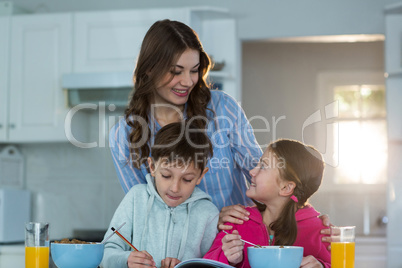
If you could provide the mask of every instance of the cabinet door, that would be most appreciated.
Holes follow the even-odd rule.
[[[212,70],[209,74],[210,81],[212,82],[213,88],[222,89],[237,100],[241,102],[241,90],[240,85],[241,69],[240,65],[241,59],[241,43],[237,36],[237,27],[236,20],[229,16],[229,12],[224,9],[207,7],[203,8],[190,9],[190,25],[198,34],[206,52],[217,62],[224,62],[224,67],[218,71]]]
[[[388,75],[386,82],[387,108],[388,134],[388,139],[391,141],[402,141],[402,119],[401,121],[402,108],[401,104],[402,98],[402,24],[402,14],[387,14],[385,17],[385,31],[386,35],[385,44],[385,68]]]
[[[9,17],[0,17],[0,37],[1,35],[0,44],[0,141],[5,141],[7,138],[7,132],[6,128],[8,123],[7,121],[8,109],[8,79],[9,75],[8,70],[9,58],[8,60],[9,40],[9,33],[10,21]]]
[[[25,258],[24,254],[17,255],[17,254],[8,255],[4,255],[0,254],[0,267],[5,268],[24,268],[25,266]]]
[[[207,53],[215,59],[218,63],[224,61],[225,65],[221,71],[211,71],[210,76],[212,83],[216,82],[222,84],[222,89],[237,100],[241,102],[240,79],[240,65],[239,63],[241,58],[240,47],[240,42],[237,37],[236,27],[236,23],[234,19],[217,19],[215,20],[206,20],[202,23],[203,27],[201,40]]]
[[[75,14],[74,19],[74,55],[73,72],[104,72],[127,71],[133,71],[143,38],[149,28],[155,21],[168,18],[174,20],[186,21],[188,17],[185,9],[148,9],[144,10],[117,11],[97,12],[80,12]]]
[[[385,37],[386,35],[385,44],[385,69],[388,74],[392,75],[396,74],[398,75],[402,74],[402,14],[387,14],[385,17]]]
[[[64,130],[64,120],[67,112],[63,92],[61,88],[60,78],[62,73],[71,72],[72,14],[53,14],[51,15],[36,15],[16,16],[12,18],[11,35],[11,73],[10,78],[9,141],[16,142],[43,141],[66,141]]]

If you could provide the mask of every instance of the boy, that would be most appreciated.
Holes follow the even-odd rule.
[[[134,267],[134,265],[147,265],[159,267],[173,267],[181,261],[192,258],[203,257],[210,247],[217,233],[217,225],[219,214],[217,207],[212,203],[210,196],[197,187],[208,170],[206,166],[209,156],[213,156],[212,145],[207,135],[201,130],[197,129],[186,122],[167,124],[156,134],[154,144],[151,150],[152,158],[148,158],[150,173],[146,176],[147,184],[140,184],[133,187],[126,195],[115,212],[105,237],[111,234],[111,226],[116,228],[126,222],[126,224],[118,231],[137,248],[140,252],[133,251],[119,236],[114,235],[106,242],[104,255],[101,266],[114,268],[123,267]]]

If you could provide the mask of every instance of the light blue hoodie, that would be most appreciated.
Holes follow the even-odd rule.
[[[204,256],[212,244],[217,233],[217,226],[219,215],[219,211],[212,201],[211,197],[197,187],[196,186],[191,196],[184,202],[176,207],[168,207],[156,191],[153,177],[149,174],[146,176],[147,184],[141,184],[133,186],[125,196],[115,212],[105,236],[106,238],[112,233],[111,227],[117,228],[125,222],[126,223],[119,231],[122,235],[136,247],[140,251],[145,250],[152,255],[157,267],[161,267],[161,261],[167,257],[176,258],[182,261],[192,258],[199,258]],[[127,259],[132,249],[118,236],[114,235],[105,243],[105,249],[101,267],[110,268],[114,268],[127,267]]]

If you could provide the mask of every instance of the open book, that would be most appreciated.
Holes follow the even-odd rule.
[[[234,268],[234,267],[220,262],[208,259],[198,258],[194,258],[182,262],[176,265],[175,268]]]

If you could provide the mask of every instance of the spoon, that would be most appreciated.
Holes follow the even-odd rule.
[[[241,239],[240,240],[242,241],[249,244],[254,246],[258,248],[262,248],[260,245],[252,243],[248,241]],[[229,233],[224,230],[223,231],[224,233],[229,234]]]

